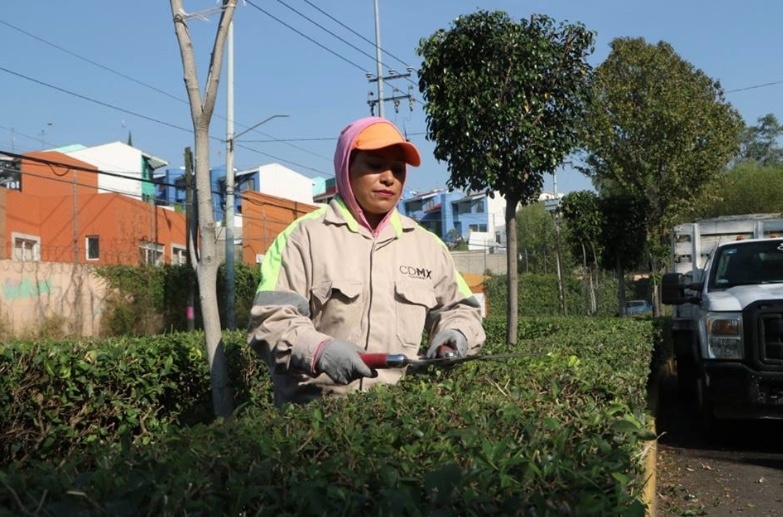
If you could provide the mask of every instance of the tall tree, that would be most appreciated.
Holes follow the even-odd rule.
[[[763,166],[783,166],[783,149],[778,142],[783,134],[783,127],[772,112],[762,117],[759,117],[757,125],[748,127],[743,131],[739,157],[739,161],[751,161]]]
[[[199,249],[194,245],[190,247],[192,263],[196,271],[199,287],[200,299],[211,378],[213,405],[216,416],[229,417],[233,411],[233,402],[228,375],[225,352],[223,347],[216,289],[218,267],[216,225],[213,212],[210,179],[209,129],[217,96],[225,44],[236,6],[236,0],[221,0],[220,18],[213,46],[203,98],[199,83],[193,43],[187,25],[190,17],[183,8],[183,0],[170,0],[175,31],[180,50],[185,84],[189,100],[195,140],[195,171],[199,236]]]
[[[504,11],[481,11],[457,18],[449,30],[441,29],[420,42],[417,53],[423,57],[419,86],[424,97],[427,116],[427,138],[435,142],[434,156],[439,160],[446,161],[450,172],[449,187],[468,188],[473,191],[499,191],[506,201],[507,262],[509,275],[507,314],[507,342],[517,343],[518,293],[516,222],[515,217],[517,206],[537,198],[543,186],[543,174],[553,172],[576,146],[577,128],[588,101],[590,67],[586,59],[593,49],[593,34],[580,24],[556,24],[548,16],[534,15],[528,20],[513,21]]]
[[[556,264],[556,231],[554,218],[546,210],[543,203],[538,202],[522,206],[518,211],[516,217],[518,258],[519,262],[518,270],[520,273],[551,274],[555,272]],[[570,267],[570,261],[567,256],[563,261]]]
[[[595,292],[595,286],[599,254],[603,220],[599,200],[596,194],[590,191],[578,191],[567,194],[563,197],[560,208],[562,215],[569,229],[568,236],[568,241],[575,256],[582,259],[583,272],[588,311],[591,315],[597,313],[597,302]]]
[[[611,185],[612,190],[647,200],[647,248],[653,274],[656,314],[660,312],[657,277],[668,264],[670,225],[684,206],[689,205],[703,187],[720,172],[737,152],[743,122],[736,110],[726,101],[720,84],[678,56],[670,45],[664,42],[652,45],[639,38],[620,38],[612,41],[610,55],[595,71],[595,99],[591,106],[585,134],[586,171],[597,185]]]
[[[709,186],[709,196],[703,196],[693,211],[686,214],[693,218],[708,218],[729,215],[736,215],[762,213],[783,213],[783,164],[776,166],[763,166],[754,161],[740,162],[730,169],[727,173],[719,175]]]
[[[644,263],[645,248],[647,237],[647,226],[648,202],[647,198],[618,194],[616,195],[606,195],[599,198],[599,204],[602,222],[601,233],[601,247],[602,251],[601,260],[602,267],[614,271],[618,284],[618,313],[622,315],[625,305],[626,298],[625,289],[625,272],[633,268],[637,268]]]

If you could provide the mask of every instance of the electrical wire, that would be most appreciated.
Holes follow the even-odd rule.
[[[191,132],[193,130],[152,117],[105,102],[96,100],[86,96],[6,68],[0,67],[5,72],[38,84],[101,106],[182,131]],[[0,19],[0,23],[27,36],[92,65],[152,90],[182,103],[189,104],[188,101],[108,67],[40,37],[5,21]],[[342,56],[314,40],[248,0],[250,5],[312,42],[353,65],[366,73],[366,69]],[[333,174],[267,153],[239,145],[244,149],[273,159],[278,161],[309,170],[321,175],[333,176]],[[341,41],[368,57],[373,57],[282,1],[277,1]],[[271,138],[271,142],[282,143],[325,160],[329,158],[290,143],[283,139],[277,139],[267,133],[256,131]],[[344,27],[348,27],[321,9],[317,9],[321,12]],[[394,86],[389,84],[394,94],[403,92]],[[224,139],[210,135],[210,139],[224,143]],[[358,35],[366,41],[371,42],[365,38],[349,28],[353,33]],[[31,139],[35,138],[19,133]],[[419,100],[411,96],[415,102]],[[267,140],[258,142],[270,142]]]
[[[4,20],[0,19],[0,23],[29,37],[54,48],[60,51],[118,76],[124,79],[132,82],[159,93],[177,101],[189,104],[186,100],[153,86],[143,82],[135,78],[122,73],[102,64],[87,58],[35,35],[14,25],[11,24]]]
[[[68,90],[25,75],[0,66],[0,70],[12,75],[22,78],[35,83],[101,106],[109,108],[172,128],[192,134],[192,129],[185,128],[162,120],[129,110],[73,92]],[[297,163],[274,155],[236,144],[239,147],[271,158],[277,161],[290,164],[307,169],[322,175],[333,176],[320,170]],[[225,143],[224,139],[210,135],[209,139]]]
[[[343,56],[315,40],[272,14],[253,3],[251,0],[246,0],[246,3],[281,24],[298,34],[312,43],[316,45],[363,72],[368,72],[365,68]]]
[[[308,0],[302,0],[306,3],[327,17],[352,33],[362,39],[366,42],[374,46],[376,44],[371,40],[362,35],[350,27],[334,17],[319,7]],[[394,59],[408,68],[409,64],[384,49],[380,49],[384,54]]]
[[[337,57],[357,68],[363,71],[366,75],[371,73],[367,69],[326,46],[307,35],[255,4],[250,0],[246,0],[247,4],[253,7],[264,14],[318,46]],[[333,36],[371,59],[375,59],[373,56],[367,53],[343,39],[297,10],[289,6],[280,0],[276,0],[280,3],[284,5],[315,25],[327,32]],[[382,80],[396,92],[404,93],[382,77],[377,80]],[[414,101],[421,102],[420,100],[411,95]],[[411,81],[413,85],[417,83]]]
[[[61,46],[44,39],[1,19],[0,24],[4,25],[42,43],[106,71],[145,87],[184,104],[189,105],[189,101],[176,96],[149,84],[145,83],[86,57],[80,55]],[[8,72],[38,83],[78,97],[80,95],[35,79],[29,78],[21,74],[12,71],[6,70]],[[287,143],[290,147],[313,155],[328,161],[330,159],[302,147]],[[267,155],[276,160],[293,164],[295,163],[272,155]],[[156,120],[148,117],[131,112],[126,112],[129,114],[146,118],[151,121],[156,122]],[[269,134],[255,129],[256,133],[273,138],[275,138]],[[225,143],[225,140],[210,135],[211,139],[220,141]],[[103,104],[105,106],[122,111],[123,109],[118,107]],[[236,124],[243,129],[250,129],[250,127],[242,124]],[[21,133],[20,134],[34,140],[37,138]],[[226,120],[226,118],[218,114],[216,115],[219,119]],[[177,127],[175,128],[191,132],[191,130],[183,128]],[[319,169],[310,169],[324,175]],[[285,140],[275,140],[285,144]],[[80,97],[86,100],[92,100],[88,98]]]
[[[767,83],[759,84],[747,87],[740,88],[726,91],[726,93],[733,93],[745,91],[781,84],[783,84],[783,80],[780,80]]]

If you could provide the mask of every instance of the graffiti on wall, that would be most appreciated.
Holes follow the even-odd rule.
[[[18,280],[14,279],[6,279],[3,285],[3,300],[10,300],[32,298],[36,298],[44,294],[52,293],[53,283],[50,279],[34,280],[24,277]]]

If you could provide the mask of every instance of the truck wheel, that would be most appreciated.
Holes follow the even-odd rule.
[[[677,356],[677,369],[678,391],[681,397],[685,400],[692,402],[696,400],[697,388],[697,375],[695,362],[691,356]]]
[[[706,442],[710,445],[715,446],[720,446],[725,444],[731,437],[731,433],[728,422],[718,418],[715,415],[713,405],[707,392],[707,388],[703,379],[700,377],[696,383],[697,393],[698,409],[701,422],[702,432]]]

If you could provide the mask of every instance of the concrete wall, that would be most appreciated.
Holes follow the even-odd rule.
[[[490,270],[494,274],[501,275],[507,273],[506,255],[505,251],[501,253],[485,253],[481,251],[452,251],[452,256],[457,270],[462,273],[483,274],[486,270]]]
[[[0,329],[5,335],[19,336],[32,331],[46,321],[55,318],[63,318],[63,331],[69,335],[82,336],[96,336],[100,334],[101,320],[105,304],[107,289],[105,281],[93,273],[91,267],[64,263],[20,262],[8,260],[0,260]]]
[[[6,217],[7,209],[6,193],[9,191],[6,188],[0,187],[0,235],[4,236],[7,235],[6,223],[7,215]],[[7,249],[7,239],[3,238],[0,238],[0,260],[5,259],[9,257],[9,253]]]

